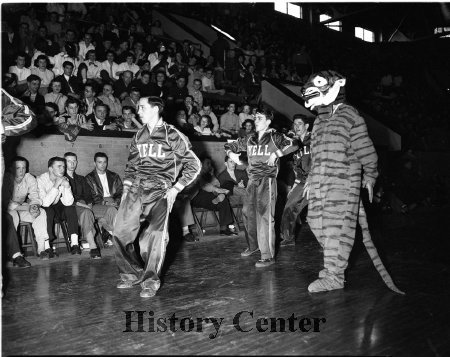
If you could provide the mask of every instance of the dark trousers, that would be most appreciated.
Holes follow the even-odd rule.
[[[8,212],[3,212],[2,215],[3,220],[2,225],[2,235],[3,251],[7,258],[10,260],[15,253],[20,253],[19,239],[12,216]]]
[[[167,244],[169,240],[168,229],[168,222],[169,214],[167,204],[167,200],[163,198],[169,187],[164,184],[155,184],[149,189],[141,185],[137,187],[133,185],[125,200],[120,205],[116,218],[113,235],[116,263],[118,267],[121,279],[125,281],[130,280],[137,284],[141,284],[142,288],[152,288],[158,291],[160,284],[159,277],[164,260]],[[147,228],[139,235],[139,242],[141,261],[133,246],[141,227],[141,217],[150,222]]]
[[[261,254],[261,259],[269,259],[274,257],[275,253],[275,230],[274,225],[275,221],[274,217],[277,194],[277,185],[276,178],[265,177],[257,181],[250,180],[247,187],[247,196],[244,200],[243,210],[244,222],[249,249],[253,250],[259,247]]]
[[[234,223],[231,211],[231,207],[229,201],[227,197],[221,202],[217,204],[211,203],[216,197],[212,192],[208,192],[201,190],[198,193],[191,201],[193,207],[205,208],[205,209],[217,211],[219,212],[219,220],[221,226],[227,226]]]
[[[58,221],[65,220],[67,223],[69,236],[72,234],[78,234],[78,219],[76,210],[76,206],[65,206],[60,200],[57,203],[48,207],[44,207],[47,215],[47,231],[51,241],[53,241],[55,238],[53,234],[53,229],[55,217]]]
[[[306,197],[302,197],[303,192],[304,184],[300,183],[301,184],[297,184],[289,195],[286,203],[284,208],[280,227],[281,235],[282,240],[289,241],[293,241],[295,238],[295,230],[297,218],[302,211],[308,204]]]

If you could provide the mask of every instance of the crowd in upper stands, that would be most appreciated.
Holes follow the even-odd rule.
[[[24,4],[12,6],[5,10],[9,22],[3,22],[3,71],[13,78],[6,81],[8,90],[39,107],[48,123],[64,114],[66,97],[73,97],[79,100],[79,114],[91,115],[98,99],[109,107],[106,122],[115,123],[116,129],[135,130],[139,119],[132,107],[137,97],[155,94],[167,99],[166,120],[174,124],[181,123],[187,134],[225,138],[236,135],[220,125],[219,117],[228,112],[229,103],[235,104],[235,113],[242,113],[244,104],[257,104],[261,81],[268,78],[304,82],[314,70],[329,68],[337,70],[348,78],[347,97],[356,105],[401,134],[405,147],[426,150],[448,150],[450,145],[446,135],[450,131],[447,118],[450,111],[447,95],[438,95],[433,91],[425,90],[415,82],[416,74],[406,69],[427,60],[427,53],[418,56],[414,51],[398,50],[385,59],[373,46],[363,51],[356,51],[348,41],[343,45],[323,35],[319,44],[310,41],[295,19],[261,10],[262,4],[241,4],[235,7],[228,4],[164,4],[169,9],[182,13],[188,7],[190,16],[216,25],[236,38],[234,49],[222,36],[212,44],[210,56],[206,57],[198,44],[184,39],[165,38],[164,25],[152,16],[152,9],[158,8],[159,4],[107,4],[81,3],[77,4]],[[438,68],[440,76],[430,72],[426,74],[425,85],[439,87],[435,79],[449,72],[444,63],[434,56],[432,70]],[[205,119],[207,130],[200,129],[201,113],[206,102],[214,116]],[[122,124],[125,120],[121,110],[125,105],[131,107],[136,120]],[[54,115],[42,105],[42,101],[58,105],[58,112]],[[58,93],[58,81],[64,78],[71,80],[70,86],[64,80]],[[86,93],[85,84],[91,84],[92,95]],[[63,70],[66,62],[72,63],[72,69]],[[36,92],[37,79],[29,75],[39,76],[39,87]],[[234,123],[228,123],[225,127],[233,127]]]
[[[448,119],[450,112],[450,71],[446,58],[442,54],[448,46],[448,39],[430,39],[426,41],[413,43],[395,43],[383,46],[363,43],[359,40],[347,37],[323,26],[322,32],[329,31],[329,37],[323,33],[315,37],[315,41],[308,37],[305,27],[301,27],[301,21],[286,15],[261,11],[262,4],[257,5],[251,3],[237,7],[225,3],[218,6],[199,5],[190,10],[194,15],[223,28],[238,40],[238,47],[242,48],[245,54],[255,55],[264,61],[259,60],[256,65],[258,76],[263,77],[276,78],[304,82],[311,72],[324,69],[333,69],[347,77],[347,98],[355,106],[399,133],[402,137],[402,146],[406,149],[429,151],[450,151],[450,127]],[[186,7],[186,4],[172,4],[174,10]]]
[[[119,4],[37,4],[7,8],[14,22],[4,22],[3,43],[3,88],[26,104],[38,115],[40,123],[48,127],[46,132],[51,132],[52,127],[62,132],[68,141],[75,141],[78,135],[111,135],[111,131],[137,131],[142,125],[137,114],[137,103],[140,97],[155,95],[163,98],[166,102],[165,120],[178,126],[188,136],[207,136],[211,138],[228,138],[244,135],[246,131],[244,121],[254,119],[249,101],[254,103],[260,89],[259,62],[239,52],[233,62],[228,59],[226,68],[223,60],[215,60],[216,49],[222,46],[224,39],[219,37],[212,47],[211,55],[206,59],[199,47],[187,40],[173,40],[165,37],[160,21],[144,21],[146,13],[142,14],[137,7],[124,7]],[[103,13],[104,23],[98,23],[98,13]]]

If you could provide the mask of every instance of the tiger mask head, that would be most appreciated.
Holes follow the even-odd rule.
[[[305,102],[305,107],[313,109],[322,106],[327,106],[335,102],[342,102],[344,98],[344,87],[346,83],[346,80],[343,76],[336,72],[331,70],[323,71],[313,74],[309,77],[307,82],[301,89],[301,96]]]

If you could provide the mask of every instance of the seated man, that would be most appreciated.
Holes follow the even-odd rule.
[[[119,127],[122,131],[136,131],[141,128],[143,126],[136,117],[136,114],[135,109],[129,106],[123,106],[122,109],[122,116],[116,120],[116,122]]]
[[[125,99],[129,94],[130,91],[132,87],[132,84],[133,72],[126,70],[119,77],[119,78],[114,84],[113,88],[116,95],[121,101]]]
[[[91,33],[86,33],[84,37],[84,40],[79,42],[78,46],[79,48],[78,56],[79,60],[83,61],[87,59],[88,57],[88,52],[93,51],[94,51],[95,54],[95,47],[92,43],[93,38]]]
[[[182,232],[184,240],[191,242],[198,240],[190,231],[189,226],[195,225],[195,223],[191,206],[191,200],[189,196],[184,196],[180,193],[174,203],[173,209],[176,213],[179,219],[182,228]]]
[[[204,77],[202,77],[202,85],[203,91],[207,93],[214,94],[218,93],[218,94],[222,95],[226,94],[224,89],[216,89],[213,76],[213,70],[211,69],[207,69]]]
[[[115,57],[115,52],[112,50],[107,50],[106,53],[106,60],[104,60],[101,64],[100,77],[102,78],[103,82],[107,82],[114,81],[118,80],[120,78],[116,74],[118,70],[119,65],[114,61]]]
[[[229,191],[229,199],[232,206],[236,204],[243,204],[243,199],[246,195],[246,189],[248,181],[248,177],[246,169],[236,169],[237,164],[227,156],[225,158],[225,163],[226,169],[221,172],[217,177],[220,183],[220,187],[225,189]]]
[[[50,103],[45,103],[44,120],[44,125],[47,126],[58,126],[59,122],[59,110],[58,106],[54,103],[48,102]]]
[[[132,86],[139,89],[140,91],[141,96],[144,97],[151,96],[153,93],[153,87],[150,81],[151,77],[151,73],[148,71],[145,71],[145,70],[141,72],[141,76],[139,79],[135,79],[132,83]]]
[[[179,76],[176,80],[176,85],[171,87],[170,88],[168,92],[167,101],[169,104],[173,104],[173,103],[177,105],[183,104],[184,102],[185,97],[189,95],[188,90],[185,85],[186,85],[186,81],[185,77],[181,76]]]
[[[43,95],[39,94],[39,90],[41,83],[41,78],[35,74],[31,74],[31,75],[27,77],[27,90],[25,91],[20,99],[29,106],[32,111],[36,114],[41,114],[44,110],[45,104],[45,100]]]
[[[137,114],[138,108],[138,104],[141,97],[141,94],[139,89],[135,87],[134,87],[132,88],[131,88],[129,96],[125,97],[125,98],[122,102],[122,107],[127,106],[134,108],[134,109]]]
[[[190,197],[192,206],[220,212],[219,213],[220,231],[220,235],[228,235],[226,236],[238,235],[235,230],[233,218],[229,201],[226,196],[229,192],[227,189],[220,188],[220,184],[213,174],[213,169],[210,157],[204,156],[201,158],[202,164],[201,172],[193,183],[185,188],[185,190],[180,194],[180,198],[184,198],[186,196]]]
[[[99,226],[103,228],[102,238],[104,242],[107,242],[113,230],[113,223],[117,213],[117,209],[120,204],[121,196],[123,192],[123,186],[119,175],[111,171],[107,170],[108,162],[108,157],[105,153],[97,152],[94,157],[95,169],[86,176],[87,181],[90,188],[92,198],[94,204],[92,208],[95,217],[99,219]],[[110,241],[109,245],[113,245]]]
[[[13,73],[17,75],[18,78],[17,83],[17,92],[20,94],[24,92],[27,88],[27,79],[30,74],[31,76],[31,72],[29,68],[25,67],[26,60],[27,54],[24,52],[19,52],[16,56],[16,65],[14,66],[10,66],[9,69],[9,73]]]
[[[96,55],[95,50],[89,50],[86,54],[86,60],[79,65],[78,70],[81,71],[86,70],[86,78],[89,80],[94,80],[98,82],[100,82],[100,73],[102,69],[102,66],[100,62],[96,60]]]
[[[87,120],[83,114],[79,114],[79,110],[80,106],[78,100],[72,97],[66,101],[66,113],[62,115],[58,118],[58,127],[59,131],[63,133],[67,141],[75,141],[78,136],[83,129],[87,131],[94,131],[94,126],[91,120]]]
[[[139,70],[139,66],[134,63],[135,59],[135,55],[133,53],[129,52],[124,55],[125,59],[126,58],[125,62],[120,63],[117,69],[116,76],[120,76],[123,72],[127,71],[131,71],[132,73],[133,78]]]
[[[2,247],[4,255],[13,262],[13,266],[17,266],[20,268],[27,268],[31,266],[31,265],[23,256],[20,250],[19,239],[13,218],[8,212],[2,210],[2,243],[4,244]]]
[[[112,131],[118,130],[117,124],[111,122],[111,120],[108,115],[109,107],[102,102],[98,102],[94,108],[94,113],[86,117],[87,121],[92,122],[93,126],[93,132],[98,135],[102,135],[105,130],[114,130]]]
[[[61,80],[62,87],[60,92],[67,96],[79,99],[80,97],[79,93],[80,89],[80,84],[76,76],[72,75],[74,68],[74,64],[69,61],[63,61],[63,72],[64,73],[54,78]]]
[[[96,96],[96,87],[94,84],[94,82],[90,81],[85,84],[83,93],[84,93],[83,97],[81,99],[80,108],[80,112],[84,114],[86,116],[90,115],[94,112],[94,108],[95,106],[99,101],[99,100]]]
[[[81,254],[81,250],[78,241],[78,221],[75,206],[73,206],[74,200],[69,181],[64,175],[66,166],[66,162],[64,158],[58,157],[52,157],[48,162],[48,172],[44,173],[37,178],[40,199],[47,215],[47,230],[49,238],[53,236],[53,230],[54,220],[56,217],[59,221],[66,220],[71,243],[71,254]],[[49,251],[41,252],[41,259],[53,258],[53,251],[50,246]]]
[[[49,240],[49,236],[47,230],[47,216],[45,211],[41,207],[42,201],[39,197],[38,185],[35,177],[27,172],[28,162],[25,158],[18,156],[12,160],[12,174],[5,175],[2,190],[2,200],[8,213],[12,216],[14,229],[18,228],[20,221],[33,223],[32,224],[37,244],[37,251],[41,259],[48,259],[48,250],[50,249]],[[29,263],[25,260],[20,258],[21,254],[17,241],[17,246],[11,256],[15,264]]]
[[[78,223],[80,227],[83,236],[89,244],[90,252],[90,257],[93,259],[101,259],[101,253],[95,242],[94,235],[95,237],[95,218],[92,209],[92,204],[93,202],[89,185],[84,177],[75,173],[78,162],[76,153],[68,152],[64,154],[67,164],[67,168],[66,177],[69,181],[74,198],[74,203],[78,219]]]
[[[196,78],[198,79],[194,79],[192,87],[188,87],[189,95],[193,96],[193,104],[197,110],[198,111],[200,111],[203,107],[203,96],[201,92],[202,84],[201,79]]]
[[[121,116],[122,108],[122,106],[119,99],[114,96],[114,92],[113,87],[110,83],[105,83],[103,86],[103,90],[102,94],[98,96],[98,99],[108,106],[110,110],[109,115],[112,118],[116,118]]]

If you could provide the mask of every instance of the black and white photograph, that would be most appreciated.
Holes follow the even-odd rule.
[[[290,2],[277,0],[252,2],[117,2],[1,2],[1,10],[1,264],[1,352],[2,356],[150,355],[449,356],[450,347],[450,2]]]

